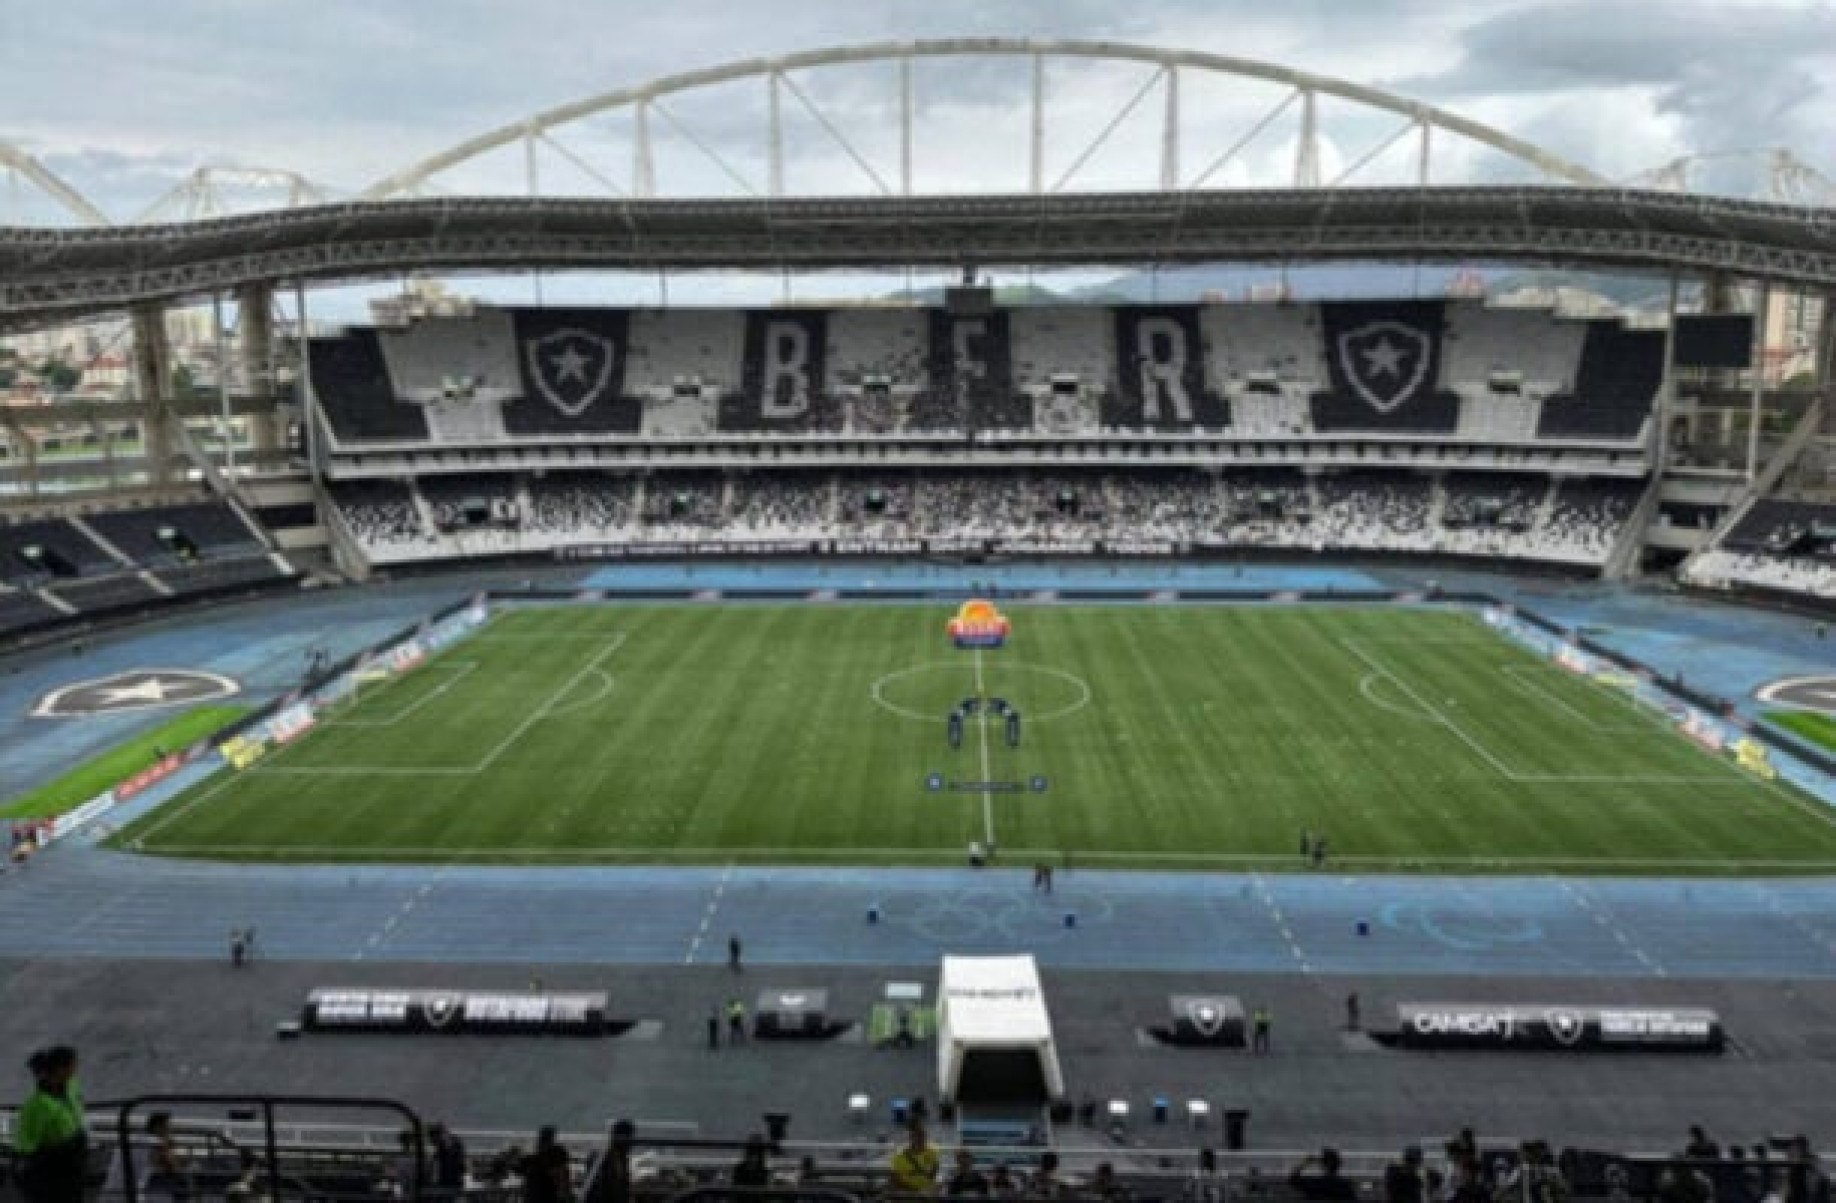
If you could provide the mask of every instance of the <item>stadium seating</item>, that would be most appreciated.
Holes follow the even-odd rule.
[[[1686,562],[1682,575],[1686,582],[1712,588],[1749,587],[1828,598],[1836,596],[1836,559],[1829,536],[1836,531],[1836,504],[1780,499],[1760,499],[1741,515],[1718,546],[1704,550]]]
[[[501,439],[505,432],[501,404],[519,394],[516,358],[508,317],[502,310],[483,309],[468,317],[418,320],[405,327],[379,330],[381,348],[397,399],[422,406],[430,437],[438,443]]]
[[[16,590],[0,586],[0,634],[18,632],[59,621],[64,615],[35,592],[27,590]]]
[[[912,399],[929,388],[926,319],[923,311],[906,308],[841,309],[830,315],[825,392],[832,397],[846,398],[845,428],[854,432],[875,433],[903,429]]]
[[[1650,329],[1628,329],[1616,321],[1588,321],[1572,391],[1550,396],[1543,403],[1537,434],[1540,438],[1604,437],[1629,440],[1638,436],[1655,400],[1663,376],[1664,332]]]
[[[1326,303],[1320,309],[1329,387],[1312,395],[1312,427],[1321,432],[1372,431],[1394,433],[1453,434],[1458,426],[1459,398],[1442,385],[1441,370],[1444,306],[1436,301]]]
[[[489,309],[314,341],[314,386],[340,443],[389,439],[441,445],[500,444],[507,440],[636,434],[660,438],[702,438],[711,435],[976,431],[1060,434],[1191,428],[1255,437],[1353,433],[1437,435],[1485,443],[1556,439],[1626,440],[1640,433],[1661,373],[1662,337],[1610,321],[1570,321],[1540,310],[1495,309],[1473,302],[1401,300],[1291,305],[1018,306],[976,316],[899,306],[819,309]]]
[[[157,568],[203,559],[227,556],[244,556],[262,551],[262,543],[230,506],[219,501],[113,512],[90,516],[87,521],[110,544],[141,566]]]
[[[330,496],[350,532],[374,559],[398,559],[425,548],[433,536],[423,528],[410,490],[406,485],[389,481],[353,481],[336,483],[329,488]]]
[[[639,310],[630,317],[628,387],[643,397],[642,431],[647,435],[704,436],[715,429],[717,398],[738,391],[745,330],[743,315],[736,311],[704,309]]]
[[[1151,540],[1207,548],[1281,548],[1504,558],[1597,568],[1613,547],[1643,488],[1641,480],[1562,480],[1519,473],[1459,473],[1440,478],[1421,471],[1376,467],[1308,476],[1293,468],[1241,469],[1218,473],[1190,469],[1141,467],[1043,471],[785,471],[726,475],[702,471],[627,475],[561,471],[527,479],[500,473],[423,478],[415,491],[395,483],[340,482],[331,490],[345,524],[374,563],[552,551],[575,544],[859,540],[976,540],[1074,543]]]
[[[1306,433],[1313,423],[1307,398],[1324,387],[1327,378],[1316,307],[1283,305],[1208,306],[1200,311],[1200,325],[1206,341],[1213,378],[1228,398],[1236,432],[1264,437]]]
[[[642,424],[641,400],[629,392],[629,315],[620,310],[584,309],[519,309],[512,315],[521,386],[503,405],[505,431],[516,436],[542,435],[633,434]]]
[[[389,440],[427,441],[430,434],[422,407],[398,401],[376,329],[355,328],[338,337],[311,339],[308,350],[314,395],[335,436],[344,441]]]
[[[75,526],[63,520],[43,520],[0,527],[0,579],[16,583],[33,583],[62,577],[98,575],[118,570],[122,564]]]

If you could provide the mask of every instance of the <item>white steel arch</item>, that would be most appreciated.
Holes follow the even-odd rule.
[[[246,207],[236,202],[249,195],[277,197],[282,202],[276,206],[257,205],[252,208],[295,208],[330,200],[328,190],[296,172],[280,168],[210,165],[195,169],[135,217],[134,224],[201,220],[230,214]]]
[[[8,173],[24,179],[85,225],[109,225],[109,219],[73,186],[63,180],[28,153],[6,142],[0,141],[0,172]]]
[[[1297,103],[1300,127],[1293,180],[1295,187],[1334,186],[1404,138],[1417,139],[1418,182],[1426,185],[1434,130],[1453,134],[1494,149],[1559,182],[1600,187],[1610,182],[1583,166],[1495,128],[1434,106],[1361,84],[1259,61],[1203,52],[1106,41],[1021,39],[992,37],[873,43],[746,59],[667,76],[560,105],[475,136],[380,179],[359,194],[366,200],[417,194],[438,173],[507,146],[522,143],[529,192],[539,193],[537,149],[546,146],[616,194],[656,195],[653,130],[659,123],[697,147],[748,193],[759,191],[676,118],[662,100],[677,94],[739,80],[761,79],[765,86],[766,194],[783,194],[783,110],[787,102],[801,105],[885,195],[910,195],[913,110],[910,67],[914,59],[985,56],[1031,59],[1029,187],[1035,194],[1062,187],[1126,117],[1158,87],[1163,99],[1160,188],[1171,191],[1201,187],[1252,140]],[[1149,65],[1157,70],[1054,185],[1044,179],[1043,148],[1047,118],[1044,66],[1048,59],[1101,60]],[[789,74],[803,69],[880,62],[898,66],[900,172],[889,182],[849,142]],[[1201,71],[1286,86],[1290,91],[1243,138],[1196,173],[1182,179],[1179,160],[1180,72]],[[1332,179],[1321,178],[1317,108],[1320,97],[1336,98],[1401,117],[1397,131]],[[629,108],[635,126],[630,179],[622,186],[556,139],[553,131],[577,120]]]

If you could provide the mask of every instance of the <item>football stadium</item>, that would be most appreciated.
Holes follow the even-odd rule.
[[[952,36],[944,16],[814,5],[777,31],[718,21],[729,52],[633,9],[647,48],[540,78],[520,16],[345,15],[402,55],[428,109],[369,78],[281,79],[230,29],[193,30],[250,108],[183,130],[167,96],[110,117],[68,84],[23,104],[21,134],[0,146],[0,634],[0,1034],[21,1068],[0,1105],[0,1203],[400,1200],[874,1203],[924,1195],[1081,1200],[1822,1203],[1836,1122],[1836,181],[1787,135],[1813,103],[1783,90],[1753,151],[1713,139],[1737,104],[1625,28],[1522,0],[1438,12],[1451,73],[1405,72],[1413,8],[1359,60],[1250,57],[1227,17],[1165,0],[1133,18],[1066,13],[1015,36]],[[1784,57],[1755,106],[1836,41],[1827,9],[1757,4],[1762,20],[1665,0],[1679,46]],[[273,93],[313,136],[263,136],[279,163],[230,152]],[[465,100],[435,69],[490,44],[501,76]],[[1280,17],[1313,43],[1353,36],[1349,11]],[[1617,144],[1575,133],[1575,103],[1626,123]],[[1548,82],[1625,58],[1637,84]],[[355,103],[398,108],[384,137]]]

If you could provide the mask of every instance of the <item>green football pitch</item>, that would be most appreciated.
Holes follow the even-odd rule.
[[[1453,611],[1342,606],[1196,607],[1016,606],[1009,646],[975,653],[949,646],[942,606],[609,605],[506,611],[444,653],[326,713],[313,733],[242,772],[221,772],[116,835],[116,845],[155,853],[236,859],[476,862],[951,863],[991,836],[1003,860],[1117,867],[1298,868],[1301,832],[1325,836],[1332,864],[1350,869],[1742,873],[1836,868],[1836,826],[1823,804],[1698,749],[1612,687],[1574,676],[1491,633],[1476,617]],[[971,719],[952,749],[945,717],[966,698],[1005,698],[1022,716],[1017,748],[1000,720]]]

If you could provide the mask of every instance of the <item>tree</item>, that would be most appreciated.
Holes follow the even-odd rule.
[[[39,376],[51,390],[57,392],[66,392],[76,387],[81,378],[81,372],[61,358],[54,358],[45,362],[39,369]]]

